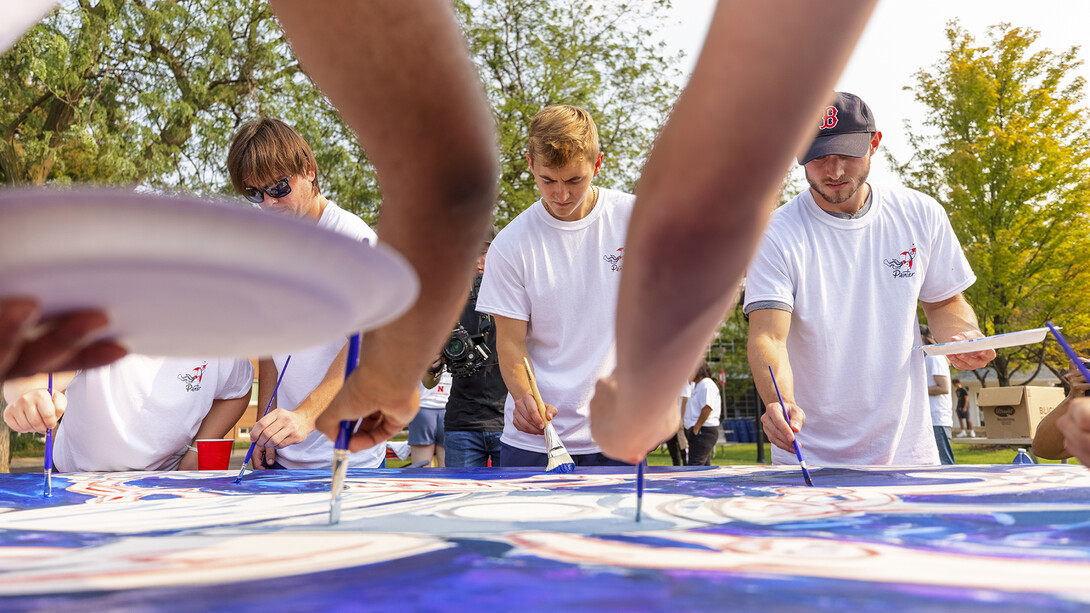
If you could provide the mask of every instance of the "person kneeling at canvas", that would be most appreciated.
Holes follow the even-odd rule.
[[[1090,466],[1090,398],[1085,397],[1090,391],[1090,386],[1078,369],[1072,364],[1065,376],[1070,387],[1068,395],[1038,424],[1033,441],[1033,453],[1040,458],[1060,460],[1076,457],[1082,464]]]
[[[249,403],[253,381],[253,368],[248,360],[171,358],[129,355],[109,365],[55,378],[52,398],[46,389],[34,389],[23,394],[4,410],[4,421],[15,431],[45,433],[48,428],[55,428],[53,455],[55,469],[65,472],[149,470],[197,470],[197,456],[192,441],[205,438],[223,438],[239,420]]]
[[[1056,427],[1064,437],[1064,447],[1067,457],[1075,456],[1083,465],[1090,466],[1090,398],[1083,397],[1073,399],[1065,415],[1061,416],[1055,423]]]

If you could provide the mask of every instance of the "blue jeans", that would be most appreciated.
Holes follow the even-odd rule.
[[[933,426],[934,434],[938,450],[941,465],[953,465],[956,463],[954,459],[950,439],[951,427]]]
[[[502,432],[448,431],[445,434],[445,467],[487,467],[489,458],[493,467],[499,467],[501,454],[500,439]]]

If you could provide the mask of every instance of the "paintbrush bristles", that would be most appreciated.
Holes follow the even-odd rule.
[[[524,356],[523,362],[531,390],[540,415],[544,424],[548,461],[546,473],[569,473],[574,472],[575,465],[573,460],[567,451],[547,416],[544,400],[542,398],[534,377],[531,365],[528,358]]]
[[[574,472],[574,462],[570,455],[567,451],[551,423],[548,423],[545,429],[546,445],[548,449],[548,462],[546,470],[547,473],[569,473]]]

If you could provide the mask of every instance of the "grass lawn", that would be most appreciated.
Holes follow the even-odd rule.
[[[958,464],[1011,464],[1018,448],[1005,446],[993,446],[971,445],[953,443],[954,457]],[[718,447],[712,461],[713,465],[749,465],[756,464],[756,443],[733,443],[732,444]],[[648,466],[672,466],[671,458],[665,448],[661,448],[648,456]],[[406,466],[411,462],[392,459],[387,461],[387,468],[397,468]],[[764,456],[767,462],[771,459],[770,444],[765,444]],[[1055,460],[1040,460],[1040,463],[1060,463]],[[1068,463],[1077,464],[1078,460],[1072,459]]]
[[[989,446],[952,443],[956,464],[1011,464],[1017,452],[1017,448],[1008,446]],[[757,464],[756,443],[733,443],[725,446],[718,447],[712,459],[713,465]],[[652,466],[668,466],[672,464],[668,453],[663,449],[648,456],[648,464]],[[770,445],[766,443],[764,457],[768,462],[771,456]],[[1040,463],[1060,463],[1055,460],[1039,460]],[[1077,460],[1071,459],[1070,463],[1078,463]]]
[[[952,445],[957,464],[1010,464],[1016,455],[1016,448],[1009,446],[992,446],[963,444],[955,442]],[[717,448],[712,460],[713,465],[757,464],[756,443],[732,443]],[[44,437],[32,434],[12,434],[11,439],[12,457],[41,457],[44,452]],[[668,466],[673,465],[668,453],[663,446],[648,456],[648,465],[653,466]],[[407,466],[410,462],[393,459],[387,461],[387,467],[394,468]],[[248,448],[249,443],[238,439],[233,446],[237,449]],[[765,444],[764,456],[767,463],[771,459],[770,445]],[[1042,463],[1060,463],[1054,460],[1038,460]],[[1078,460],[1072,459],[1068,463],[1078,464]]]

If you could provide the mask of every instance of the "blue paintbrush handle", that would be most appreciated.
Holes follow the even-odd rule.
[[[813,486],[811,478],[802,456],[801,451],[796,438],[793,438],[793,446],[807,485]],[[771,364],[769,370],[774,386],[785,420],[790,428],[790,419],[777,384]]]
[[[52,428],[48,428],[46,435],[44,465],[45,470],[50,471],[52,467]],[[48,373],[48,393],[52,403],[53,385],[53,373]]]
[[[1090,373],[1080,357],[1064,338],[1056,327],[1052,324],[1051,319],[1045,323],[1057,341],[1061,346],[1070,359],[1076,366],[1087,382],[1090,383]]]
[[[346,359],[345,374],[345,380],[357,368],[359,359],[360,339],[360,335],[357,333],[351,336],[349,340]],[[350,420],[341,420],[339,427],[338,434],[335,441],[335,449],[346,450],[353,430],[354,423]]]
[[[46,471],[50,471],[52,466],[52,428],[47,428],[44,457],[44,467]],[[52,403],[53,385],[53,373],[48,373],[48,393]]]
[[[53,440],[52,435],[52,428],[48,428],[46,433],[44,457],[44,478],[45,482],[44,489],[44,495],[47,497],[51,496],[51,480]],[[53,373],[48,373],[48,393],[52,403],[53,383]]]
[[[272,403],[275,399],[279,388],[291,359],[291,355],[288,355],[283,366],[280,371],[278,378],[271,396],[263,413],[262,417],[268,414]],[[254,451],[256,447],[256,442],[252,442],[249,448],[242,464],[242,469],[243,473],[250,462]],[[243,474],[240,471],[239,480]]]
[[[345,379],[358,367],[360,344],[360,335],[357,333],[350,336],[348,344],[346,359],[345,374]]]
[[[329,519],[330,525],[335,525],[339,523],[341,505],[340,500],[341,494],[344,488],[348,463],[348,446],[356,422],[349,420],[340,420],[333,454],[331,488],[331,501]],[[346,380],[358,365],[359,355],[360,336],[357,332],[350,337],[346,356],[345,375]]]
[[[338,432],[335,442],[335,449],[343,450],[347,450],[349,442],[352,432],[354,423],[350,420],[342,420],[339,425]]]

